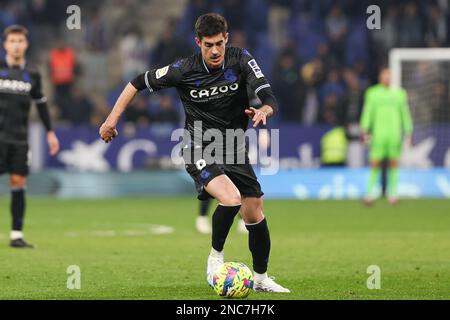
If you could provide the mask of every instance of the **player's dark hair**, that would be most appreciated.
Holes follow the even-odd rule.
[[[195,24],[195,29],[197,36],[200,40],[204,37],[208,37],[218,35],[216,34],[222,33],[224,36],[227,32],[228,27],[226,19],[222,16],[218,14],[214,13],[208,13],[200,16],[197,20]]]
[[[25,37],[29,38],[28,37],[28,29],[21,25],[20,25],[14,24],[16,25],[11,25],[4,29],[3,34],[3,40],[6,40],[8,35],[10,34],[17,33],[25,35]]]

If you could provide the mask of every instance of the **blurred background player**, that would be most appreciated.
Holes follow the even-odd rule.
[[[408,104],[406,91],[400,88],[390,88],[391,75],[389,68],[382,68],[379,74],[379,83],[370,87],[366,92],[365,97],[365,101],[361,118],[362,140],[370,145],[369,157],[370,161],[370,171],[367,194],[364,200],[364,204],[371,205],[378,195],[376,187],[380,180],[380,165],[383,159],[387,158],[387,188],[386,192],[389,203],[394,205],[398,200],[397,194],[398,178],[398,161],[400,157],[402,146],[402,139],[404,138],[406,147],[411,146],[411,138],[413,127]]]
[[[10,236],[10,246],[21,248],[30,248],[34,247],[23,239],[23,231],[25,208],[25,197],[26,177],[29,171],[28,164],[28,120],[31,100],[35,101],[39,115],[47,131],[47,139],[51,155],[55,155],[59,150],[59,142],[52,128],[45,97],[42,93],[40,73],[29,65],[25,58],[25,54],[28,47],[28,32],[25,27],[18,25],[11,25],[3,31],[4,47],[6,53],[5,60],[0,62],[0,117],[1,121],[0,132],[0,173],[8,173],[10,177],[12,226]]]
[[[199,200],[199,210],[195,225],[198,232],[203,234],[207,234],[211,233],[211,226],[208,217],[208,211],[211,201],[211,199],[207,199],[205,200]]]

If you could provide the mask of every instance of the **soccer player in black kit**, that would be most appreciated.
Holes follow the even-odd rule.
[[[25,60],[25,54],[28,47],[28,30],[21,25],[13,25],[6,28],[3,33],[6,56],[4,61],[0,61],[0,174],[6,173],[10,175],[12,227],[10,235],[10,246],[18,248],[30,248],[34,247],[23,239],[23,229],[25,209],[25,196],[26,178],[29,172],[28,163],[28,122],[31,100],[35,102],[41,119],[47,131],[47,141],[49,145],[51,155],[55,155],[59,150],[59,142],[52,128],[45,97],[42,93],[40,73]]]
[[[236,214],[240,211],[249,232],[249,247],[253,258],[254,280],[254,290],[261,292],[291,292],[277,283],[272,277],[268,277],[267,271],[270,248],[270,237],[267,222],[263,212],[263,204],[261,187],[245,153],[245,163],[213,162],[196,157],[196,151],[205,149],[209,142],[195,143],[195,135],[210,129],[220,130],[224,137],[227,129],[247,129],[249,118],[253,121],[253,127],[266,123],[266,119],[271,116],[277,107],[277,103],[270,86],[255,60],[248,51],[244,49],[226,46],[228,40],[227,21],[219,14],[209,13],[199,17],[195,25],[196,33],[195,40],[201,52],[162,68],[145,72],[130,82],[122,92],[109,116],[99,130],[99,134],[105,142],[109,142],[118,134],[116,127],[121,114],[139,91],[147,88],[150,92],[175,86],[182,101],[186,115],[185,129],[189,132],[192,142],[183,149],[183,153],[194,154],[194,158],[182,156],[186,162],[185,168],[196,184],[200,200],[210,197],[216,198],[219,203],[212,217],[212,245],[207,264],[207,281],[211,286],[213,273],[224,261],[223,247]],[[248,108],[247,84],[251,87],[262,102],[260,109]],[[246,147],[244,143],[233,147],[235,155]],[[202,124],[200,128],[194,122]],[[185,152],[189,149],[194,152]]]

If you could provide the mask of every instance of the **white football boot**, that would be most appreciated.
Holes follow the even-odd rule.
[[[275,277],[270,277],[266,276],[262,278],[264,279],[257,279],[257,277],[254,278],[254,284],[253,288],[255,292],[265,292],[284,293],[290,293],[290,290],[281,286],[274,281]]]
[[[211,232],[211,226],[210,224],[207,216],[197,216],[196,221],[196,229],[199,233],[204,234],[210,234]]]
[[[208,255],[207,266],[207,272],[206,277],[207,281],[210,286],[213,286],[213,275],[224,262],[224,254],[223,250],[219,252],[212,248],[209,257]]]
[[[388,203],[392,206],[393,206],[397,205],[399,200],[398,197],[392,196],[390,197],[388,197]]]
[[[372,196],[367,196],[363,198],[363,204],[367,207],[369,207],[375,204],[376,198]]]

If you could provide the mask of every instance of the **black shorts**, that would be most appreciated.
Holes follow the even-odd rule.
[[[200,171],[195,164],[189,164],[185,165],[186,170],[194,181],[198,194],[198,200],[205,200],[213,197],[203,188],[206,187],[211,180],[218,176],[223,174],[227,175],[240,192],[241,196],[246,197],[260,197],[264,194],[258,181],[255,172],[250,164],[235,164],[231,165],[227,164],[214,164],[216,163],[204,166]]]
[[[28,159],[28,149],[29,149],[27,144],[17,144],[2,142],[0,142],[0,174],[8,173],[15,174],[23,176],[27,176],[29,172]]]

